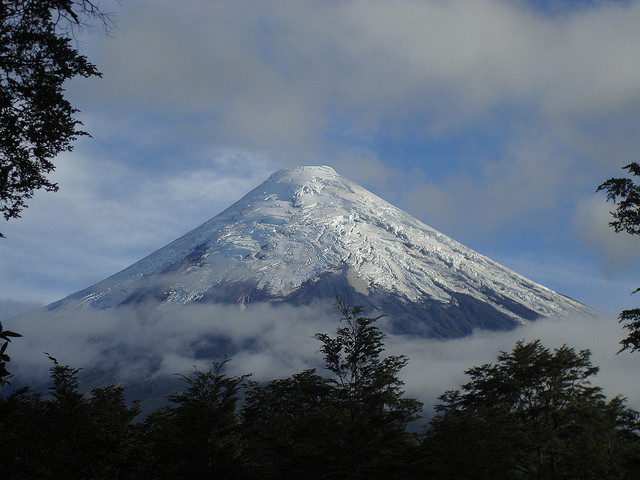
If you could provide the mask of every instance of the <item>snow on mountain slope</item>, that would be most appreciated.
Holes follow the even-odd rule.
[[[105,308],[159,301],[159,309],[194,302],[242,303],[262,300],[304,303],[312,298],[340,294],[353,301],[384,309],[396,323],[397,329],[426,335],[455,336],[468,333],[475,327],[506,328],[534,318],[589,313],[589,308],[527,279],[433,229],[325,166],[287,168],[279,171],[226,210],[187,234],[122,271],[97,284],[50,305],[48,309],[64,311],[82,306]]]

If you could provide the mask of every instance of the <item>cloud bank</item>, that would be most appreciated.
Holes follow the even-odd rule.
[[[639,102],[640,54],[635,46],[640,10],[638,2],[598,2],[597,6],[578,8],[563,15],[544,15],[526,2],[497,0],[420,2],[416,0],[327,2],[249,1],[240,6],[225,2],[192,1],[185,5],[156,0],[131,2],[118,21],[117,42],[103,42],[98,54],[107,76],[95,86],[106,84],[113,93],[108,99],[90,99],[103,105],[142,106],[146,110],[206,116],[205,125],[229,142],[244,145],[300,145],[305,148],[318,143],[337,118],[345,119],[348,127],[363,132],[385,128],[385,119],[411,120],[418,131],[448,131],[479,121],[504,104],[541,116],[560,127],[570,119],[587,119]]]
[[[161,315],[151,315],[152,309],[137,310],[119,309],[99,311],[87,310],[59,316],[38,312],[13,319],[6,326],[25,335],[11,343],[11,370],[16,376],[13,383],[26,384],[42,383],[51,365],[43,352],[48,352],[64,364],[83,369],[90,380],[99,384],[118,383],[126,386],[159,385],[196,368],[207,369],[212,359],[223,360],[230,358],[228,373],[235,375],[254,373],[254,380],[263,381],[285,377],[309,368],[323,369],[323,357],[318,351],[320,344],[312,335],[321,332],[333,334],[338,324],[339,313],[326,304],[299,307],[258,304],[241,311],[237,306],[199,305],[169,310]],[[637,384],[637,357],[629,354],[614,355],[623,332],[615,321],[609,318],[544,319],[510,332],[477,331],[469,337],[447,340],[439,340],[390,335],[385,340],[387,355],[407,355],[409,363],[402,373],[407,393],[422,400],[428,416],[438,396],[447,390],[458,388],[465,380],[464,371],[470,367],[494,361],[500,351],[510,351],[518,340],[531,341],[540,337],[547,347],[554,348],[566,344],[577,349],[591,348],[593,363],[602,367],[593,384],[602,386],[609,397],[621,394],[627,396],[631,407],[640,408],[640,388]],[[386,323],[383,319],[379,325],[384,329]]]

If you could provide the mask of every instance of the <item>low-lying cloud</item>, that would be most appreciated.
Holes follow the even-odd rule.
[[[477,331],[469,337],[441,341],[429,339],[406,339],[390,336],[388,343],[388,351],[395,354],[403,353],[411,359],[403,374],[406,381],[406,392],[422,399],[428,412],[444,391],[458,388],[469,380],[463,372],[473,366],[494,362],[501,351],[510,352],[519,340],[529,342],[539,338],[547,348],[554,349],[566,345],[577,350],[589,349],[592,353],[591,361],[601,369],[598,375],[592,380],[592,384],[602,387],[608,398],[621,394],[628,398],[628,405],[635,409],[640,408],[640,387],[637,382],[637,355],[628,353],[616,354],[620,347],[618,343],[624,334],[616,320],[610,317],[590,318],[543,319],[509,332]]]
[[[51,363],[43,352],[51,354],[61,363],[80,369],[101,386],[114,382],[126,386],[166,382],[177,374],[186,374],[194,368],[207,369],[212,360],[232,359],[227,365],[227,373],[234,375],[253,373],[254,379],[260,381],[286,377],[308,368],[323,369],[323,359],[318,350],[321,344],[312,336],[320,331],[334,334],[340,314],[327,304],[297,307],[256,304],[242,310],[236,306],[198,305],[172,309],[160,314],[152,307],[141,309],[86,310],[60,315],[40,311],[10,320],[6,326],[24,335],[10,344],[11,363],[10,370],[15,374],[14,385],[41,384],[47,377]],[[457,388],[466,381],[464,371],[470,367],[494,361],[500,351],[510,351],[518,340],[530,341],[540,338],[547,347],[556,348],[566,344],[578,350],[591,349],[593,363],[602,367],[593,384],[602,386],[609,397],[621,394],[627,396],[630,407],[640,408],[640,387],[637,383],[637,357],[628,353],[616,355],[623,332],[613,318],[571,318],[541,320],[509,332],[478,331],[466,338],[442,340],[390,335],[386,339],[387,354],[408,356],[409,363],[402,373],[407,393],[422,400],[428,416],[439,395],[447,390]],[[384,319],[380,325],[384,329],[387,323]]]

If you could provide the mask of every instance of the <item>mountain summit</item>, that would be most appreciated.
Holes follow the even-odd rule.
[[[469,334],[474,328],[507,329],[537,318],[591,312],[588,307],[537,284],[479,254],[419,221],[326,166],[283,168],[224,211],[187,234],[118,273],[97,284],[50,305],[48,310],[65,311],[83,306],[103,308],[154,303],[160,308],[195,302],[235,303],[241,305],[261,301],[305,304],[318,299],[334,299],[336,294],[355,304],[360,304],[389,315],[393,331],[427,336],[448,337]]]

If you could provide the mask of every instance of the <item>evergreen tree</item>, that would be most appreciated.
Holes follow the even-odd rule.
[[[111,385],[110,386],[93,389],[88,402],[88,410],[89,422],[87,426],[90,433],[86,446],[89,466],[87,470],[87,477],[95,480],[101,479],[105,480],[123,478],[128,478],[134,471],[139,460],[136,457],[138,450],[134,435],[134,420],[141,412],[138,400],[129,408],[125,404],[123,387]]]
[[[78,374],[80,369],[62,365],[53,357],[48,355],[53,364],[50,370],[53,384],[49,389],[51,397],[44,402],[44,412],[46,420],[43,424],[42,437],[46,445],[42,455],[41,468],[43,476],[53,478],[79,479],[88,478],[89,461],[88,446],[90,438],[90,426],[89,403],[83,394],[79,392]]]

